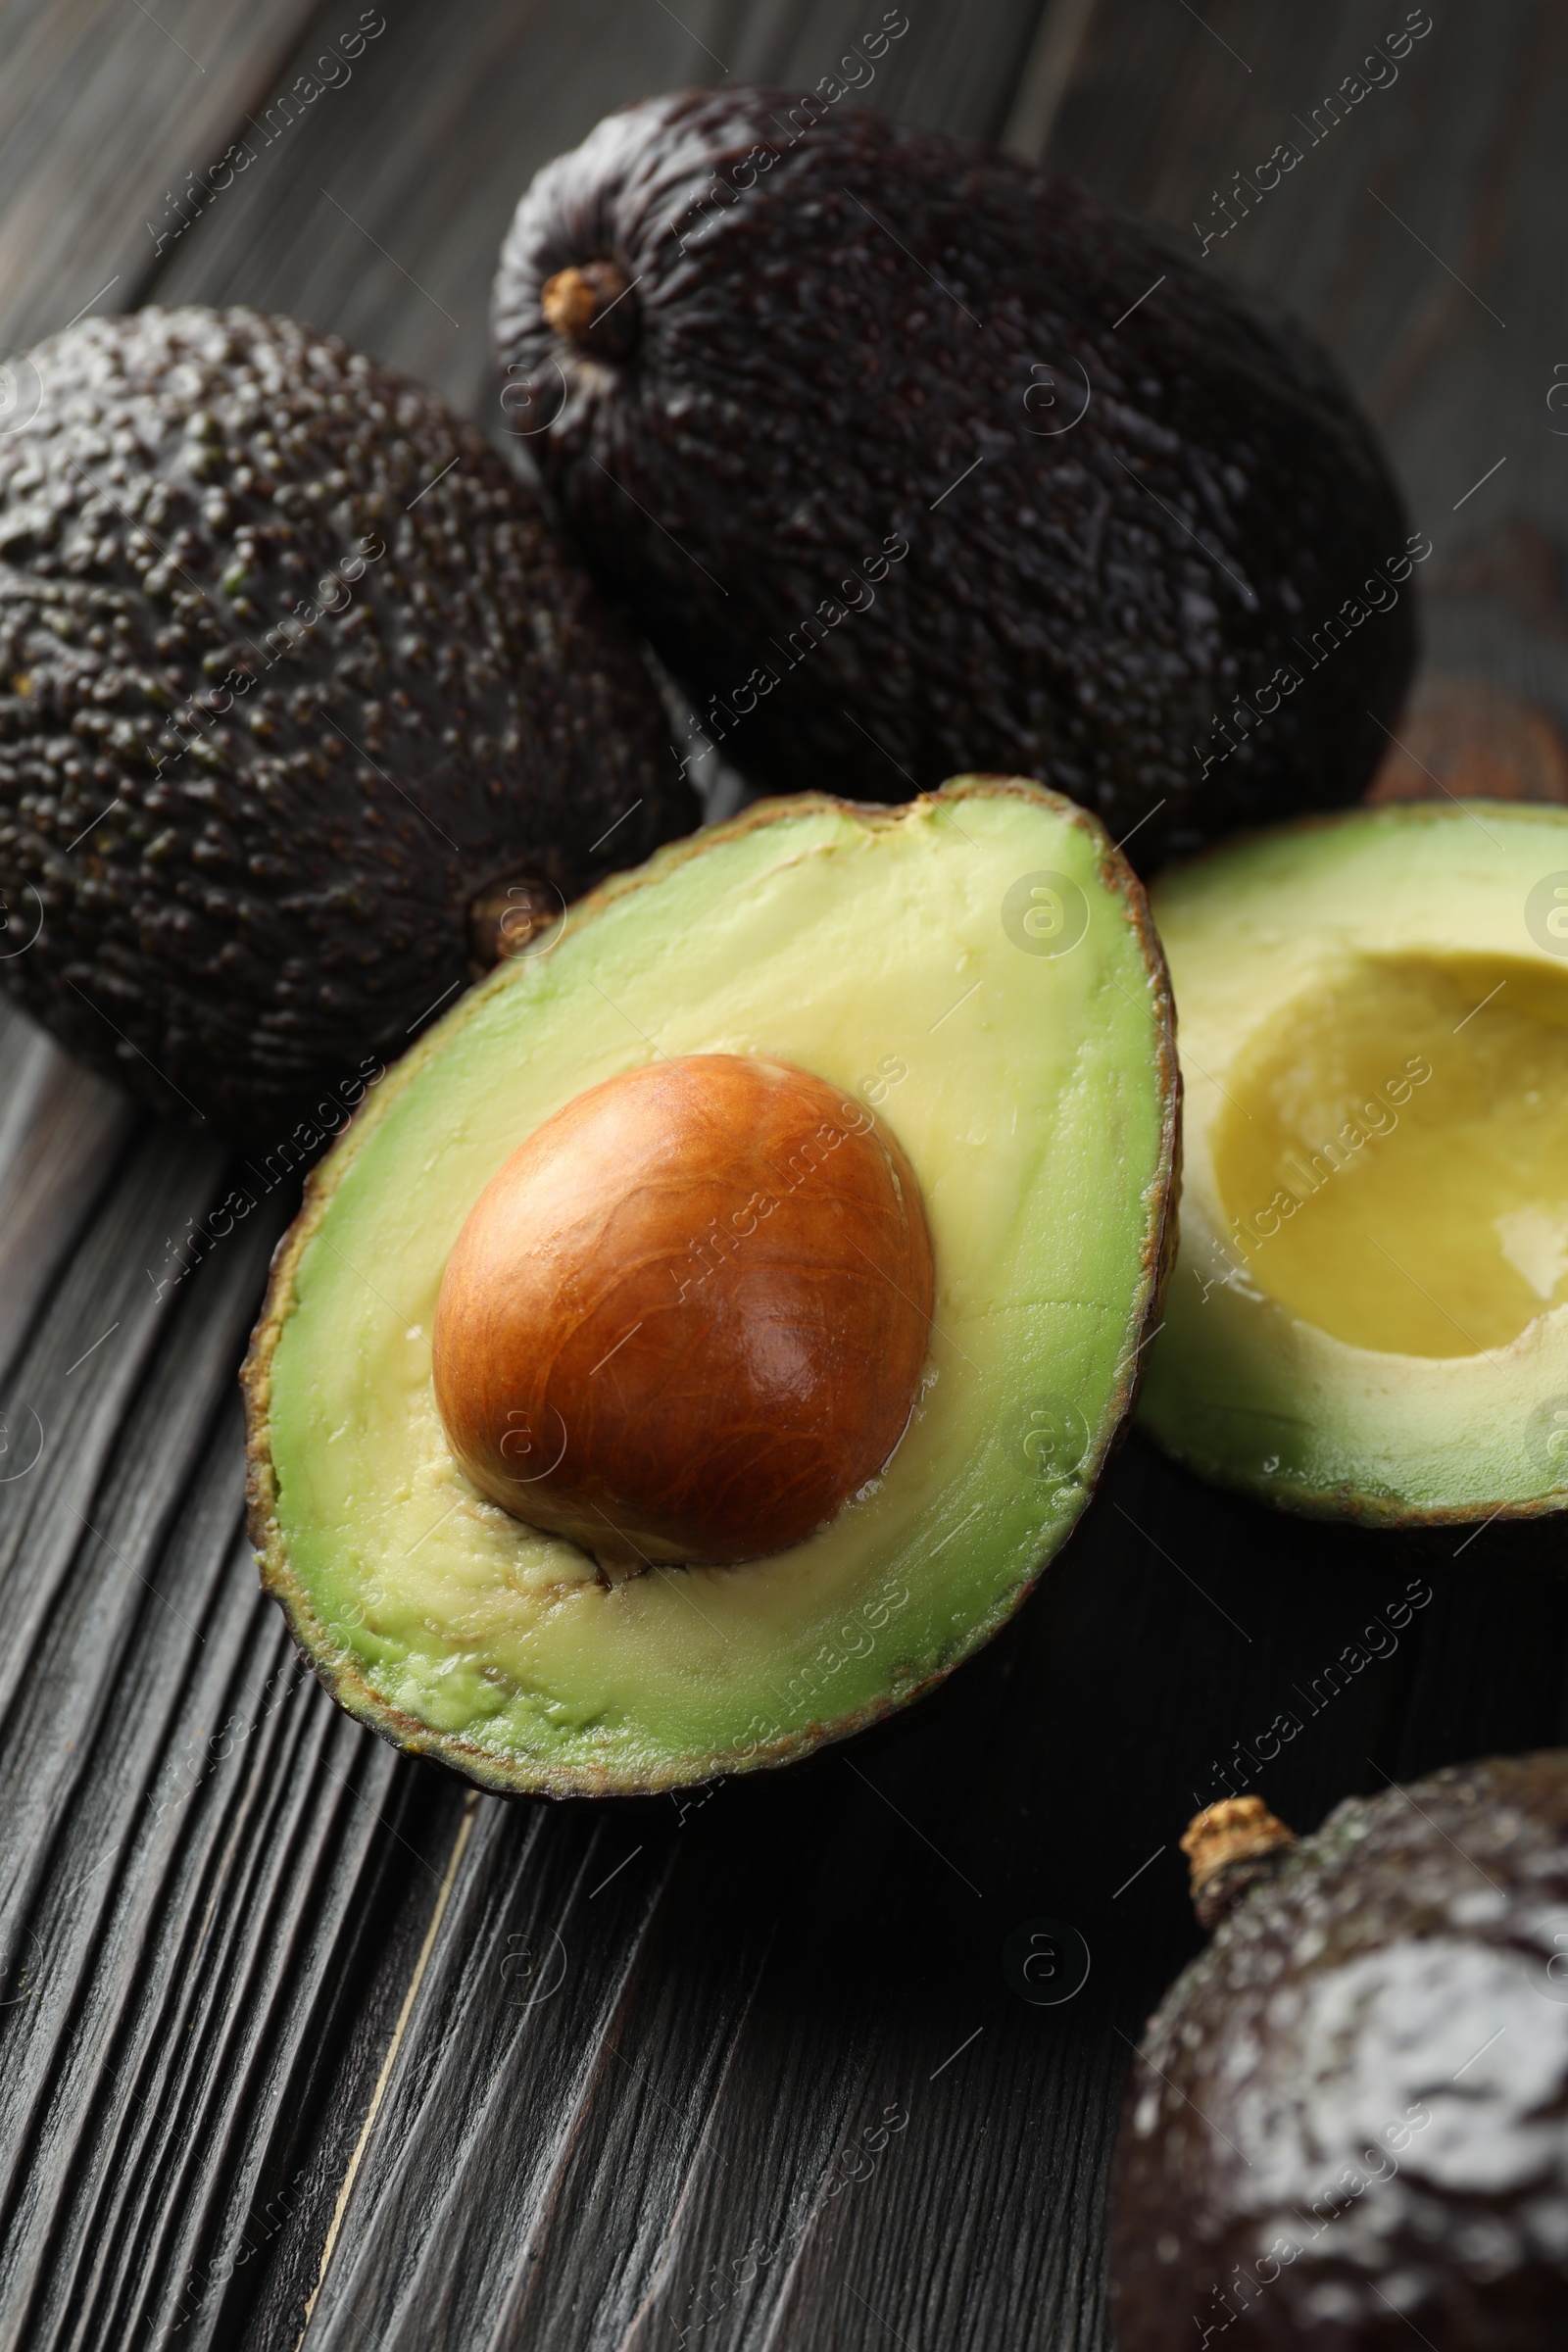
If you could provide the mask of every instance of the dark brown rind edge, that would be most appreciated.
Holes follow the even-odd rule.
[[[531,1797],[644,1795],[748,1771],[776,1768],[856,1734],[926,1693],[996,1634],[1026,1597],[1086,1508],[1107,1459],[1125,1435],[1176,1249],[1180,1155],[1180,1079],[1171,986],[1143,885],[1093,814],[1032,779],[973,775],[952,779],[936,792],[891,808],[809,793],[760,802],[725,823],[665,846],[640,868],[612,878],[572,907],[564,919],[574,931],[618,898],[662,880],[679,862],[756,828],[815,812],[847,813],[877,829],[899,825],[915,809],[974,797],[1016,797],[1041,802],[1087,833],[1096,847],[1101,881],[1124,908],[1152,985],[1161,1114],[1160,1150],[1142,1257],[1141,1302],[1135,1298],[1121,1371],[1081,1466],[1083,1501],[1057,1545],[962,1640],[931,1674],[845,1716],[808,1725],[752,1749],[706,1757],[702,1769],[641,1775],[511,1767],[458,1736],[441,1734],[379,1696],[353,1658],[316,1616],[288,1558],[277,1515],[277,1490],[270,1440],[270,1371],[278,1338],[293,1307],[296,1271],[345,1170],[397,1097],[482,995],[511,984],[504,963],[417,1041],[368,1097],[343,1136],[308,1179],[302,1208],[274,1253],[266,1298],[239,1376],[245,1403],[247,1529],[265,1590],[277,1600],[303,1657],[340,1706],[399,1749],[425,1757],[493,1793]]]

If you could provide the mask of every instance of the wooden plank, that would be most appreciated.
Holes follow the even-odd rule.
[[[8,1833],[0,1896],[0,1944],[7,1956],[0,2076],[0,2331],[34,2344],[120,2343],[183,2323],[181,2341],[216,2341],[221,2276],[257,2216],[310,2162],[282,2169],[304,2133],[322,2032],[349,1984],[374,1964],[365,1939],[397,1840],[380,1818],[387,1807],[420,1822],[437,1792],[342,1718],[299,1667],[239,1539],[240,1474],[233,1369],[278,1217],[261,1214],[180,1290],[158,1299],[143,1272],[187,1202],[203,1203],[224,1170],[213,1145],[151,1131],[89,1233],[17,1370],[20,1394],[35,1398],[47,1441],[37,1465],[9,1500],[4,1570],[10,1606],[0,1792]],[[398,1890],[405,1909],[430,1900],[403,1870]]]
[[[97,1195],[115,1179],[122,1145],[136,1122],[127,1099],[73,1062],[26,1019],[0,1001],[0,1385],[41,1300]],[[0,1473],[13,1475],[31,1443],[23,1428],[7,1422]]]
[[[238,122],[309,25],[319,0],[155,0],[155,8],[109,6],[102,0],[7,0],[0,15],[0,348],[20,352],[87,310],[131,308],[156,257],[156,239],[182,218],[165,197],[191,188],[187,173],[204,173],[232,140]]]

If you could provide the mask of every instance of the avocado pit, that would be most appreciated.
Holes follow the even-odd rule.
[[[593,1086],[544,1122],[507,1161],[475,1202],[445,1268],[437,1305],[432,1362],[436,1400],[453,1454],[482,1492],[515,1517],[580,1544],[612,1580],[656,1563],[731,1564],[789,1548],[821,1525],[886,1464],[906,1426],[928,1347],[933,1290],[932,1247],[915,1178],[896,1141],[863,1107],[808,1071],[759,1056],[716,1054],[659,1060]]]

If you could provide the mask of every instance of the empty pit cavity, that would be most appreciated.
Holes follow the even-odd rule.
[[[1212,1162],[1232,1254],[1253,1284],[1304,1321],[1361,1349],[1435,1357],[1466,1356],[1504,1347],[1568,1295],[1568,972],[1515,957],[1408,956],[1347,960],[1289,1003],[1250,1039],[1224,1078],[1225,1095],[1210,1129]]]

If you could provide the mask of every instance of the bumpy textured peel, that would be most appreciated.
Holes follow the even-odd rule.
[[[1449,1767],[1419,1783],[1347,1800],[1229,1914],[1152,2017],[1126,2091],[1113,2177],[1109,2267],[1116,2338],[1123,2352],[1182,2352],[1221,2338],[1237,2352],[1293,2352],[1315,2342],[1342,2352],[1383,2352],[1409,2339],[1459,2352],[1548,2352],[1568,2327],[1568,1982],[1561,1982],[1568,1926],[1568,1755],[1560,1750]]]
[[[528,876],[553,908],[698,820],[693,795],[671,772],[662,709],[638,648],[497,453],[434,394],[337,341],[282,318],[194,307],[85,318],[16,365],[22,406],[0,437],[0,882],[26,949],[0,961],[4,986],[71,1049],[164,1110],[217,1120],[286,1171],[452,990],[471,977],[470,902],[489,886]]]
[[[1009,157],[841,102],[736,86],[654,97],[612,115],[535,176],[507,234],[493,304],[504,409],[547,476],[591,564],[686,685],[723,755],[774,791],[808,784],[892,801],[968,764],[1039,775],[1097,811],[1142,870],[1237,827],[1353,800],[1385,751],[1415,652],[1408,519],[1383,455],[1323,349],[1163,231]],[[540,296],[554,272],[609,256],[628,285],[585,343],[551,328]]]
[[[966,778],[897,812],[808,797],[761,806],[608,885],[574,910],[548,953],[498,969],[397,1065],[317,1175],[279,1257],[246,1368],[252,1542],[303,1649],[340,1702],[385,1736],[497,1789],[560,1794],[641,1791],[786,1761],[883,1715],[947,1673],[1004,1622],[1075,1523],[1129,1408],[1172,1240],[1178,1087],[1167,987],[1140,887],[1093,819],[1053,793],[1011,779]],[[475,1195],[525,1133],[586,1086],[658,1052],[760,1051],[816,1070],[887,1120],[920,1181],[938,1266],[931,1356],[911,1426],[881,1478],[795,1550],[738,1568],[660,1570],[607,1592],[574,1546],[534,1534],[477,1495],[449,1457],[428,1393],[429,1319],[446,1254]],[[1084,924],[1068,953],[1044,955],[1018,923],[1019,900],[1044,876]]]

